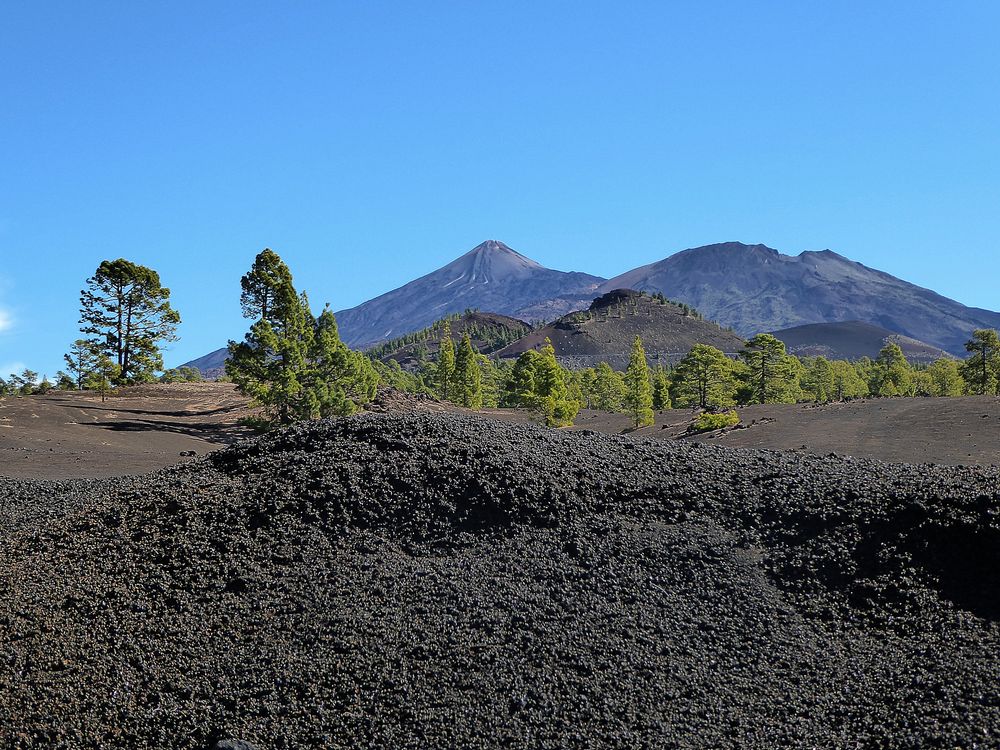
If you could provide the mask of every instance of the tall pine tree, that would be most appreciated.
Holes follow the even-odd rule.
[[[122,259],[103,261],[91,278],[87,279],[87,289],[81,290],[81,332],[91,335],[87,342],[95,356],[106,355],[116,366],[115,382],[139,382],[150,380],[153,372],[163,368],[161,343],[177,340],[176,331],[181,316],[169,305],[170,290],[162,285],[157,271]]]
[[[972,354],[962,366],[962,375],[968,385],[968,389],[972,394],[985,395],[992,393],[1000,396],[1000,335],[994,329],[980,329],[973,332],[973,338],[965,344],[965,349]]]
[[[254,320],[243,342],[230,342],[226,373],[241,391],[266,409],[273,422],[287,424],[296,420],[345,415],[356,411],[375,396],[379,378],[371,361],[360,353],[352,351],[341,341],[334,316],[328,305],[318,319],[313,316],[306,293],[296,293],[291,272],[278,255],[268,248],[257,255],[250,270],[241,280],[241,305],[245,316]]]
[[[436,384],[440,397],[445,400],[450,400],[456,362],[455,347],[452,339],[450,322],[446,320],[443,327],[442,337],[440,341],[435,377]]]
[[[241,280],[241,304],[244,316],[254,320],[243,342],[229,341],[229,356],[225,365],[227,374],[242,392],[264,407],[278,423],[285,424],[311,415],[314,406],[309,396],[304,396],[302,379],[305,374],[306,362],[313,335],[313,320],[303,299],[296,293],[290,270],[277,254],[268,248],[257,255],[250,270]]]
[[[625,374],[626,394],[626,406],[636,429],[654,424],[654,420],[652,391],[648,365],[640,337],[636,336],[633,345],[629,363]]]
[[[669,391],[670,389],[670,381],[666,371],[663,366],[657,366],[653,374],[652,395],[652,404],[654,409],[659,410],[671,409],[672,405]]]
[[[796,366],[786,353],[785,344],[771,334],[759,334],[748,341],[741,354],[748,367],[747,379],[751,403],[777,403],[793,401],[798,387]]]
[[[479,356],[471,341],[470,335],[466,331],[462,337],[455,359],[455,363],[452,381],[453,401],[457,404],[473,409],[479,409],[483,406],[482,375],[479,363]]]

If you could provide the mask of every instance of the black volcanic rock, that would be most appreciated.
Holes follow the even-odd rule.
[[[789,353],[799,356],[824,356],[830,359],[845,359],[853,361],[863,357],[876,358],[882,347],[889,343],[897,343],[909,361],[917,363],[927,363],[949,355],[937,347],[874,325],[858,321],[850,321],[839,323],[827,323],[809,324],[773,332],[774,336],[784,342]]]
[[[586,306],[603,279],[583,273],[557,271],[546,268],[497,241],[486,241],[446,266],[356,307],[335,313],[342,337],[351,347],[364,347],[424,328],[448,314],[473,308],[530,320],[534,316],[523,314],[541,305],[556,316]]]
[[[602,284],[600,292],[624,287],[660,293],[693,306],[706,316],[746,336],[811,323],[853,321],[864,321],[930,344],[956,355],[964,355],[964,343],[976,328],[1000,328],[1000,313],[969,307],[827,250],[788,256],[765,246],[729,242],[685,250],[658,262],[629,271]]]
[[[237,740],[258,748],[818,748],[994,748],[1000,733],[1000,469],[914,466],[556,431],[462,415],[370,415],[307,424],[227,448],[201,460],[144,477],[68,482],[0,481],[0,746],[11,750],[89,748],[202,750]]]

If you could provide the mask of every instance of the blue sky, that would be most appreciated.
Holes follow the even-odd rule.
[[[77,333],[78,291],[103,258],[125,257],[158,269],[185,321],[166,359],[173,366],[243,335],[238,282],[258,250],[268,245],[280,253],[317,306],[349,307],[440,266],[487,238],[497,238],[548,266],[609,276],[691,246],[729,240],[762,242],[788,253],[828,248],[970,304],[998,310],[1000,208],[1000,4],[988,2],[694,3],[547,2],[35,3],[5,2],[0,18],[0,372],[19,362],[52,374]]]

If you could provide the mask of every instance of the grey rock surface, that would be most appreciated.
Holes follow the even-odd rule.
[[[623,287],[664,294],[694,307],[707,318],[734,329],[743,336],[821,322],[863,321],[927,343],[959,356],[965,356],[964,345],[975,328],[1000,328],[1000,313],[967,306],[827,250],[788,256],[766,246],[729,242],[689,249],[615,277],[601,285],[600,293]]]

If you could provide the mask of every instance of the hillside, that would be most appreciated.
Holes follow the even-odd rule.
[[[928,363],[949,354],[939,348],[921,341],[895,333],[887,329],[859,321],[811,324],[776,331],[772,334],[784,342],[789,353],[799,356],[824,356],[830,359],[856,360],[863,357],[876,358],[881,348],[891,342],[900,346],[909,362]]]
[[[374,347],[367,351],[370,355],[383,361],[395,360],[405,367],[415,365],[422,358],[435,358],[439,350],[445,322],[451,326],[451,338],[457,344],[467,331],[474,347],[482,354],[490,354],[519,339],[531,330],[530,325],[521,320],[494,313],[475,311],[469,311],[461,315],[455,315],[438,321],[422,330]]]
[[[745,336],[807,324],[823,322],[864,321],[932,345],[956,355],[964,355],[964,343],[975,328],[1000,328],[1000,313],[970,307],[861,264],[828,250],[788,256],[765,246],[729,242],[685,250],[660,261],[625,272],[600,286],[601,293],[617,288],[630,288],[659,293],[690,304],[709,317]]]
[[[593,302],[587,311],[573,313],[527,335],[499,352],[500,357],[513,358],[527,350],[539,348],[547,337],[551,340],[558,356],[565,359],[577,359],[580,365],[603,359],[616,363],[623,357],[627,358],[636,336],[641,336],[647,355],[653,358],[664,355],[671,359],[688,352],[695,343],[709,344],[727,352],[739,351],[744,343],[737,335],[678,306],[632,290],[618,289],[604,294]]]
[[[497,241],[491,240],[483,243],[446,266],[356,307],[335,313],[345,343],[355,348],[368,347],[426,327],[449,314],[471,309],[487,310],[504,315],[535,318],[543,311],[551,318],[586,306],[603,278],[582,273],[558,271],[546,268]],[[532,312],[531,316],[523,315],[524,310]]]

